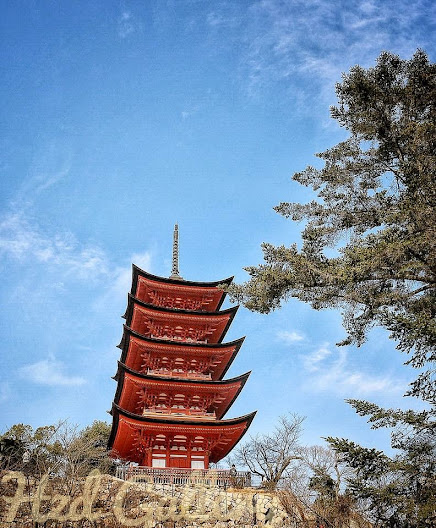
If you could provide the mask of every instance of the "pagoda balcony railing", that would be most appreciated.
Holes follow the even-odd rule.
[[[147,369],[147,375],[157,375],[167,377],[194,379],[211,380],[212,378],[211,374],[206,374],[194,372],[176,371],[169,370],[165,369]]]
[[[208,343],[208,339],[201,339],[189,337],[185,337],[177,335],[167,336],[169,335],[158,335],[151,333],[150,336],[151,338],[170,341],[178,342],[195,343],[206,344]]]
[[[170,415],[178,417],[186,417],[207,419],[216,420],[216,412],[205,412],[201,410],[189,409],[165,408],[154,407],[150,407],[143,410],[143,416],[156,415]]]
[[[118,466],[115,477],[140,483],[146,483],[170,485],[202,485],[210,487],[219,487],[223,488],[238,487],[251,487],[251,473],[240,471],[230,473],[232,470],[214,469],[164,468],[154,468],[143,466]]]

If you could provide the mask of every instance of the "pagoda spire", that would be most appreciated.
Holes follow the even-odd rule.
[[[172,264],[172,272],[169,278],[179,280],[183,280],[179,273],[178,265],[179,255],[179,249],[178,228],[178,224],[175,224],[174,228],[173,241]]]

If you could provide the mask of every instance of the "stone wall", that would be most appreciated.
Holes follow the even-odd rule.
[[[224,489],[196,484],[183,486],[129,482],[95,472],[77,484],[76,491],[71,495],[62,479],[45,476],[39,482],[30,480],[18,473],[6,472],[0,480],[0,527],[23,528],[38,526],[48,528],[60,527],[83,528],[124,528],[136,526],[147,528],[210,528],[267,526],[285,528],[301,528],[301,516],[286,513],[277,495],[252,488],[236,489]]]
[[[208,525],[216,527],[223,526],[262,526],[266,524],[273,527],[295,526],[296,522],[291,522],[278,497],[274,494],[264,492],[256,489],[246,488],[241,490],[216,488],[197,485],[189,486],[178,486],[147,484],[140,485],[146,491],[160,495],[160,505],[156,504],[160,514],[165,516],[192,521],[192,526],[198,525],[204,526]]]

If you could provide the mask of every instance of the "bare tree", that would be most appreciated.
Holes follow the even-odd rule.
[[[108,473],[113,472],[113,461],[108,457],[106,446],[110,431],[109,424],[97,420],[91,425],[82,430],[66,421],[62,421],[54,425],[43,426],[34,430],[30,425],[16,424],[0,436],[0,470],[12,470],[23,471],[29,476],[38,479],[45,473],[49,473],[54,476],[70,479],[72,481],[85,477],[93,469],[98,468],[101,472]]]
[[[58,449],[57,465],[52,469],[56,475],[68,494],[73,495],[80,489],[81,480],[89,474],[91,470],[98,469],[104,473],[110,473],[113,469],[113,461],[108,456],[106,446],[110,428],[108,424],[104,422],[96,421],[91,425],[81,431],[77,425],[66,423],[58,430],[55,443]]]
[[[279,422],[272,433],[268,434],[260,434],[253,436],[244,444],[237,449],[233,457],[237,463],[246,467],[254,474],[259,476],[262,480],[263,486],[271,489],[275,489],[280,481],[284,478],[293,461],[297,460],[301,460],[301,448],[299,441],[302,430],[302,423],[305,418],[295,414],[280,417]]]

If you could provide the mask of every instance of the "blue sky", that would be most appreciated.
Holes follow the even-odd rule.
[[[345,134],[329,116],[329,106],[335,102],[334,85],[354,63],[370,67],[383,49],[409,58],[419,46],[434,60],[435,5],[429,0],[364,1],[290,0],[236,1],[176,0],[64,2],[35,0],[3,3],[1,22],[1,176],[0,251],[1,287],[0,431],[19,421],[37,426],[68,418],[84,427],[95,419],[106,419],[116,388],[111,376],[115,373],[132,262],[159,276],[170,275],[173,223],[180,225],[180,270],[185,279],[213,281],[234,275],[238,283],[248,278],[242,267],[260,262],[262,240],[276,244],[298,242],[301,227],[277,215],[271,208],[282,201],[307,201],[311,193],[290,180],[293,173],[317,162],[313,155],[344,139]],[[361,349],[335,347],[344,334],[339,312],[317,312],[294,300],[272,315],[258,315],[241,307],[226,337],[248,336],[228,375],[254,371],[228,417],[259,410],[250,432],[270,431],[279,415],[291,411],[307,416],[303,442],[316,445],[324,435],[347,437],[366,445],[387,446],[387,433],[370,431],[343,398],[365,398],[385,406],[411,406],[402,395],[415,373],[401,364],[405,360],[382,330],[376,329]]]

